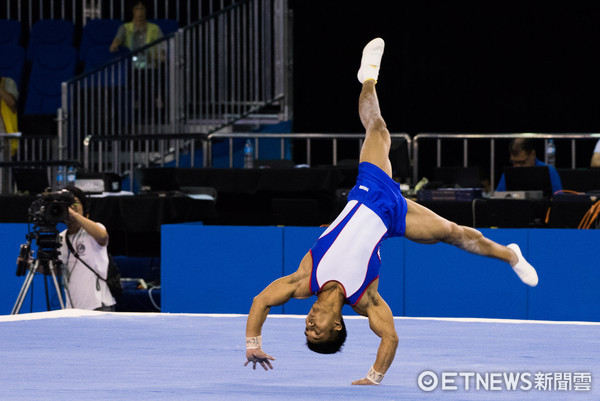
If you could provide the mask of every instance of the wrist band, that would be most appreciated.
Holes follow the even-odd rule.
[[[258,336],[256,337],[246,337],[246,348],[249,349],[261,349],[262,347],[262,336]]]
[[[373,367],[371,367],[366,377],[368,379],[375,384],[380,384],[384,376],[385,375],[376,371],[375,371]]]

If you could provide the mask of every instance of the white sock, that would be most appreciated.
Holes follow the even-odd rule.
[[[512,267],[515,272],[524,283],[530,286],[535,287],[538,283],[538,277],[536,271],[531,264],[528,263],[523,256],[518,245],[513,243],[508,245],[507,247],[515,252],[518,258],[518,262]]]
[[[375,38],[366,45],[363,50],[360,68],[357,75],[359,81],[362,83],[368,79],[373,79],[377,81],[380,68],[381,60],[384,50],[385,42],[380,38]]]

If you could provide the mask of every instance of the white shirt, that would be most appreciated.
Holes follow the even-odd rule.
[[[63,274],[68,286],[68,291],[65,289],[68,308],[74,308],[92,310],[103,306],[110,306],[116,303],[105,281],[98,279],[96,275],[70,252],[65,239],[66,230],[60,233],[61,239],[60,258],[64,266]],[[107,246],[102,246],[81,227],[75,234],[69,236],[72,246],[82,259],[103,278],[107,277],[108,263]],[[103,228],[103,224],[95,223]]]

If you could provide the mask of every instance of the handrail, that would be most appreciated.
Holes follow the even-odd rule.
[[[287,38],[279,34],[286,26],[289,16],[287,12],[287,0],[234,0],[223,3],[211,13],[180,29],[140,48],[126,53],[103,65],[62,83],[62,101],[59,118],[59,151],[66,157],[81,159],[85,150],[82,146],[84,135],[113,136],[115,141],[120,137],[154,135],[150,140],[162,141],[161,134],[179,132],[210,134],[274,104],[280,107],[279,113],[266,116],[260,121],[278,121],[288,119],[285,87],[290,77],[282,67],[288,63],[288,52],[283,41]],[[130,61],[137,56],[145,55],[151,68],[143,68]],[[164,54],[164,62],[156,63],[155,50]]]
[[[546,144],[548,139],[571,139],[572,168],[576,168],[575,163],[576,139],[600,139],[600,133],[499,133],[418,133],[413,139],[412,145],[413,163],[413,179],[416,183],[418,179],[419,159],[419,141],[423,139],[437,139],[437,159],[436,163],[437,167],[441,167],[441,141],[444,139],[463,139],[463,166],[467,167],[468,153],[468,139],[490,139],[490,188],[495,189],[495,184],[494,180],[495,172],[495,139],[509,139],[522,137],[529,138],[544,139]]]
[[[337,139],[354,139],[359,141],[359,152],[364,138],[364,133],[344,133],[336,134],[314,133],[213,133],[208,135],[208,157],[204,158],[205,167],[212,167],[212,139],[229,139],[229,168],[233,167],[233,139],[240,138],[247,138],[256,139],[255,152],[255,158],[259,155],[259,139],[264,138],[277,139],[281,139],[280,158],[284,160],[285,154],[285,150],[284,139],[307,139],[306,150],[306,164],[311,165],[311,139],[333,139],[332,156],[332,165],[336,166],[338,161],[337,144]],[[410,153],[412,149],[411,145],[412,139],[407,133],[390,133],[391,139],[403,139],[407,141],[409,153],[409,159],[411,159]]]
[[[335,167],[338,163],[337,144],[337,139],[353,139],[358,141],[357,154],[359,154],[364,138],[364,134],[354,134],[346,133],[336,134],[314,133],[250,133],[225,133],[201,134],[179,133],[143,136],[134,135],[124,136],[97,136],[87,135],[83,141],[84,165],[84,169],[88,170],[91,166],[90,154],[90,148],[93,143],[98,143],[138,141],[146,141],[151,138],[164,141],[179,140],[199,140],[208,146],[203,146],[204,154],[204,167],[212,167],[212,141],[216,139],[229,139],[229,166],[233,168],[233,139],[240,138],[251,138],[256,139],[255,154],[256,158],[259,153],[259,146],[260,139],[281,139],[281,150],[280,155],[281,159],[285,159],[285,139],[303,139],[307,140],[307,165],[311,163],[311,140],[318,139],[329,139],[333,141],[332,158],[332,163]],[[392,139],[404,139],[407,143],[407,148],[409,153],[408,158],[411,159],[411,137],[406,133],[390,133]],[[132,189],[133,183],[134,161],[130,156],[129,165],[129,171],[131,179],[130,184]],[[178,165],[178,155],[176,155],[175,163]],[[193,155],[193,146],[191,151]]]

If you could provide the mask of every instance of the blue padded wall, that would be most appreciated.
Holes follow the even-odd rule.
[[[282,228],[274,227],[229,227],[183,224],[181,225],[163,225],[161,233],[161,307],[163,312],[220,313],[248,313],[253,297],[274,279],[283,276],[283,249]],[[271,308],[271,313],[282,313],[282,306]]]
[[[514,242],[519,244],[524,254],[540,272],[540,284],[534,289],[521,283],[510,267],[502,262],[470,254],[446,244],[422,245],[400,238],[386,239],[381,248],[382,265],[379,291],[396,316],[472,317],[530,319],[600,321],[600,267],[594,246],[600,241],[600,230],[585,230],[482,229],[484,235],[504,245]],[[228,227],[175,225],[163,227],[163,312],[220,312],[247,313],[252,297],[277,278],[295,271],[302,258],[322,232],[323,228],[299,227]],[[313,302],[312,298],[304,300],[292,300],[282,307],[272,308],[274,313],[306,314]],[[345,307],[343,314],[354,314],[350,307]],[[188,266],[191,260],[195,260],[193,270]],[[247,260],[245,254],[253,255]]]
[[[315,227],[284,227],[284,275],[289,275],[297,270],[302,259],[314,244],[317,238],[324,232],[325,228]],[[312,297],[304,300],[294,299],[291,300],[282,307],[285,314],[297,314],[306,315],[315,299]]]
[[[405,293],[405,246],[407,242],[404,238],[391,238],[386,240],[382,243],[380,251],[382,263],[380,269],[380,278],[378,290],[382,297],[387,302],[395,316],[404,316],[405,303],[404,299]]]
[[[444,244],[422,245],[400,238],[386,240],[381,248],[382,264],[379,291],[390,306],[395,316],[482,317],[557,320],[600,321],[600,265],[597,245],[600,241],[600,230],[498,229],[480,231],[501,244],[517,242],[525,255],[539,271],[540,283],[536,288],[530,288],[521,283],[509,267],[504,263],[469,254]],[[301,259],[322,232],[324,228],[302,227],[250,227],[204,226],[200,224],[163,225],[162,238],[162,298],[164,312],[247,313],[253,297],[272,281],[296,270]],[[25,242],[27,224],[1,224],[0,231],[0,314],[10,314],[25,277],[16,277],[15,272],[19,245]],[[46,310],[43,276],[37,275],[21,312]],[[283,306],[272,308],[273,313],[306,314],[315,298],[304,300],[294,300]],[[52,309],[58,309],[56,296],[49,281]],[[354,313],[346,307],[344,314]]]
[[[600,260],[599,256],[600,230],[579,230],[549,229],[547,230],[531,230],[529,239],[530,247],[530,257],[536,264],[540,278],[538,286],[532,290],[529,302],[530,313],[529,318],[539,320],[569,320],[600,321]]]
[[[16,276],[16,260],[19,253],[20,245],[25,243],[28,230],[28,224],[13,224],[8,223],[0,225],[0,314],[10,314],[25,280],[25,276],[20,277]],[[45,280],[44,276],[40,274],[36,274],[21,308],[21,313],[36,312],[47,311],[45,289]],[[48,284],[51,309],[60,309],[60,305],[56,296],[56,292],[51,277],[48,277]],[[34,244],[32,248],[37,249]]]
[[[522,284],[510,267],[505,263],[480,256],[472,255],[452,246],[444,244],[424,245],[406,241],[406,273],[405,296],[406,303],[405,316],[469,317],[504,318],[527,319],[527,295],[528,287]],[[527,257],[527,230],[496,230],[486,229],[481,232],[489,238],[504,245],[514,242],[518,243]]]

